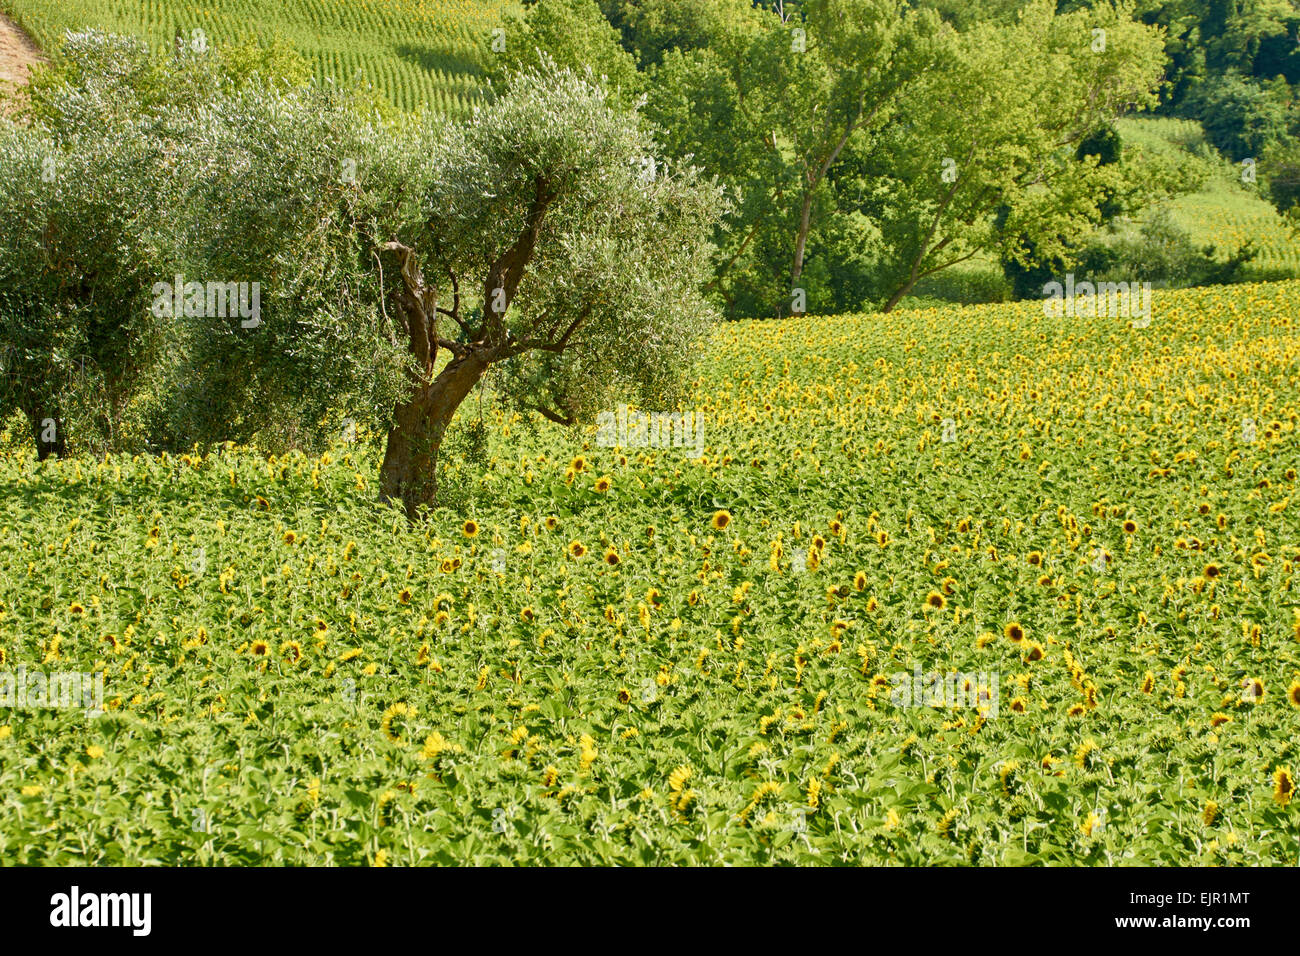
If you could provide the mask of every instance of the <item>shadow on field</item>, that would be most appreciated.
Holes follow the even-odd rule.
[[[169,514],[200,513],[207,519],[225,518],[243,512],[261,512],[283,516],[310,514],[327,518],[345,508],[355,514],[369,514],[377,521],[388,521],[396,514],[392,506],[379,504],[372,490],[345,494],[322,488],[312,488],[310,482],[299,479],[253,481],[247,474],[241,474],[236,485],[214,481],[211,473],[158,473],[153,480],[101,480],[87,473],[83,462],[83,478],[77,479],[68,472],[40,465],[24,484],[10,480],[0,481],[0,513],[14,516],[64,514],[92,522],[114,518],[130,513],[148,517],[154,510]]]
[[[424,45],[400,44],[393,49],[400,58],[431,72],[441,72],[445,74],[468,74],[470,78],[481,74],[481,63],[477,58],[460,53],[448,47],[433,47]]]

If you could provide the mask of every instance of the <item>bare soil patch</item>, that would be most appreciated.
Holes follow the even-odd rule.
[[[29,36],[8,18],[0,13],[0,88],[7,92],[12,92],[14,87],[26,84],[31,67],[44,59],[39,49]]]

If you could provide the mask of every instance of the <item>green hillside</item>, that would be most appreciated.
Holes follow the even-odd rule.
[[[1197,191],[1181,196],[1169,203],[1169,210],[1175,223],[1189,232],[1198,243],[1214,245],[1222,254],[1252,239],[1261,253],[1251,265],[1252,269],[1262,274],[1281,272],[1296,275],[1300,267],[1296,241],[1274,207],[1261,195],[1259,185],[1242,183],[1242,170],[1215,152],[1206,140],[1199,123],[1183,119],[1145,117],[1121,120],[1117,125],[1126,144],[1154,152],[1191,154],[1205,171],[1205,181]]]
[[[65,30],[90,27],[145,37],[152,43],[168,43],[178,34],[201,29],[210,44],[282,37],[307,58],[319,79],[347,80],[358,74],[388,95],[395,105],[408,110],[426,104],[448,114],[462,113],[478,94],[478,51],[488,47],[505,10],[516,5],[502,0],[280,0],[270,3],[253,0],[151,0],[141,3],[122,0],[5,0],[0,3],[46,50],[55,49]]]
[[[519,6],[507,0],[249,0],[151,0],[142,4],[113,0],[0,0],[0,5],[47,50],[55,49],[65,30],[91,27],[141,36],[154,43],[167,43],[179,33],[189,36],[198,28],[212,44],[250,39],[286,41],[307,58],[318,80],[364,78],[403,110],[428,105],[448,115],[462,114],[481,92],[479,63],[506,11]],[[1165,155],[1191,154],[1206,176],[1201,188],[1170,203],[1173,220],[1199,243],[1215,245],[1222,256],[1250,238],[1261,252],[1248,270],[1260,277],[1300,273],[1296,240],[1256,186],[1240,182],[1240,170],[1212,151],[1197,121],[1146,117],[1121,120],[1118,126],[1128,145]],[[916,292],[923,298],[986,300],[999,297],[1000,267],[985,256],[921,285]]]

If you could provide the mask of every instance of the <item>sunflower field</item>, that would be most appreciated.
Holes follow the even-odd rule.
[[[1117,318],[1049,319],[1035,303],[720,325],[693,390],[705,447],[606,447],[589,431],[523,425],[466,403],[460,430],[482,417],[489,458],[446,475],[450,505],[419,526],[374,503],[377,456],[349,434],[319,458],[229,446],[202,456],[52,460],[42,465],[11,435],[0,460],[0,672],[102,674],[102,707],[0,708],[0,858],[17,864],[123,864],[1231,864],[1296,865],[1300,845],[1300,802],[1292,799],[1300,757],[1300,525],[1296,478],[1300,460],[1300,282],[1157,293],[1148,327]],[[920,673],[962,676],[968,701],[899,694],[899,681]]]

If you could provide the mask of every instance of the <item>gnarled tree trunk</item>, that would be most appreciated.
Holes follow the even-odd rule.
[[[422,506],[432,506],[436,498],[438,452],[448,427],[457,409],[482,377],[489,364],[479,355],[472,354],[453,360],[430,384],[416,384],[408,401],[402,403],[395,408],[394,423],[388,434],[385,456],[380,471],[380,501],[400,501],[408,517],[414,519]]]
[[[453,296],[452,309],[439,308],[437,290],[427,283],[413,249],[394,240],[381,247],[396,254],[400,266],[401,286],[393,291],[393,302],[408,337],[408,347],[417,369],[411,374],[411,396],[396,407],[380,475],[380,501],[401,501],[408,518],[416,519],[422,506],[433,506],[436,496],[438,451],[455,412],[493,362],[518,354],[528,346],[560,352],[590,310],[580,311],[558,342],[512,343],[504,322],[505,312],[534,253],[546,212],[557,195],[546,178],[539,175],[534,178],[535,193],[518,238],[487,268],[483,289],[483,319],[477,329],[471,329],[461,316],[459,284],[455,273],[449,270]],[[439,314],[455,320],[468,341],[459,342],[442,337],[438,332]],[[449,349],[455,357],[435,376],[438,349]]]

